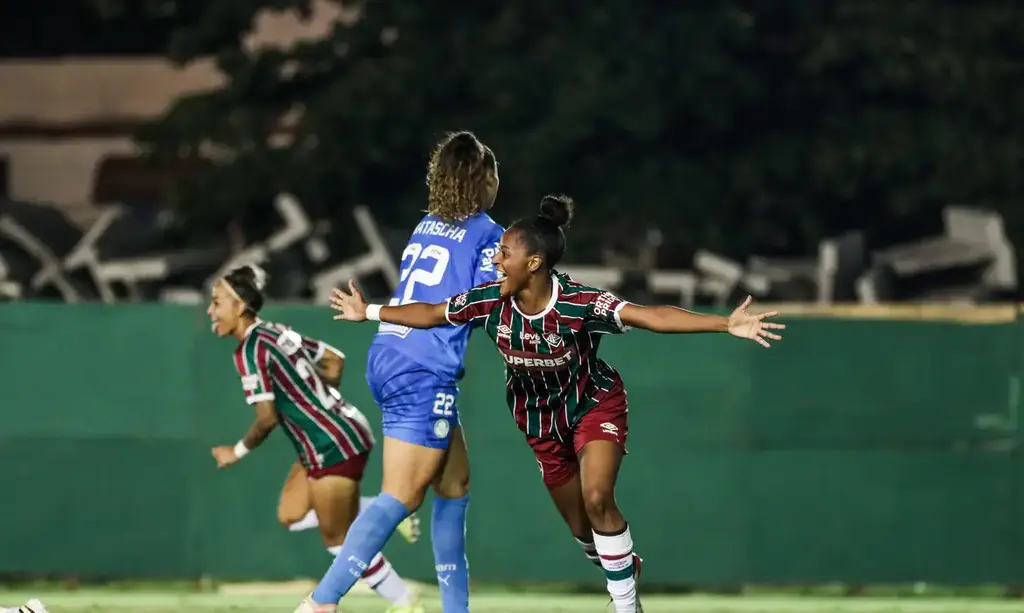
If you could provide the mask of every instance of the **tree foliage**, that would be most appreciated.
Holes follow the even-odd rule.
[[[192,224],[215,226],[240,215],[257,224],[272,193],[289,188],[319,212],[346,217],[351,203],[368,202],[385,218],[410,222],[424,203],[423,170],[431,145],[444,130],[473,129],[493,148],[501,163],[502,187],[497,214],[503,221],[530,211],[544,192],[564,191],[582,203],[572,242],[578,256],[595,248],[603,227],[635,218],[662,228],[677,254],[702,245],[730,253],[811,251],[821,237],[852,228],[873,227],[881,236],[936,216],[938,208],[951,202],[999,208],[1024,239],[1021,167],[1024,151],[1024,11],[1010,3],[910,0],[756,1],[726,0],[661,3],[641,1],[366,0],[358,4],[361,17],[319,40],[301,41],[288,48],[247,51],[241,44],[260,10],[310,11],[309,0],[235,0],[228,2],[177,2],[171,5],[198,14],[193,26],[175,29],[169,56],[182,63],[211,55],[228,78],[224,89],[186,97],[139,135],[156,158],[196,156],[203,144],[231,154],[180,193]],[[289,113],[299,113],[288,143],[273,146],[270,135]]]

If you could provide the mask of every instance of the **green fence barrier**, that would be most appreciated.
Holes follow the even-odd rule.
[[[1023,326],[800,319],[792,322],[787,339],[766,352],[749,343],[718,337],[662,337],[641,332],[606,340],[601,353],[622,371],[632,401],[630,451],[618,495],[645,560],[645,577],[655,583],[720,585],[744,582],[1014,582],[1024,574],[1024,479],[1016,407]],[[0,532],[0,572],[121,576],[199,576],[272,579],[319,575],[330,561],[314,533],[289,534],[274,522],[278,491],[294,454],[280,435],[228,471],[217,471],[208,448],[237,440],[252,419],[231,361],[233,341],[212,337],[203,312],[185,307],[11,304],[0,307],[0,372],[4,373],[0,459],[5,529]],[[474,465],[469,550],[475,578],[489,581],[542,580],[601,582],[600,574],[584,560],[548,499],[534,461],[504,406],[502,361],[485,338],[474,338],[460,402]],[[377,424],[380,419],[362,379],[373,326],[333,323],[323,307],[268,307],[266,315],[343,348],[349,356],[343,390]],[[424,580],[433,577],[430,547],[392,543],[387,551],[404,574]],[[378,454],[367,473],[366,493],[375,493],[380,477]]]

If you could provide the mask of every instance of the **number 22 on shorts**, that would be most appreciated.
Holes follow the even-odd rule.
[[[436,395],[433,407],[433,414],[447,418],[453,416],[452,406],[454,405],[455,399],[454,395],[442,392],[438,392]]]

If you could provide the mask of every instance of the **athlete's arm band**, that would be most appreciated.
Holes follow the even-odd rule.
[[[234,447],[234,453],[238,459],[241,459],[251,451],[245,446],[244,441],[239,440]]]
[[[366,318],[369,320],[380,321],[380,312],[383,305],[371,304],[366,306]]]

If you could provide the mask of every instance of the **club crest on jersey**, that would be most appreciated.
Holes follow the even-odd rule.
[[[547,344],[552,347],[557,347],[563,344],[563,340],[562,336],[554,332],[549,332],[544,335],[544,339]]]

